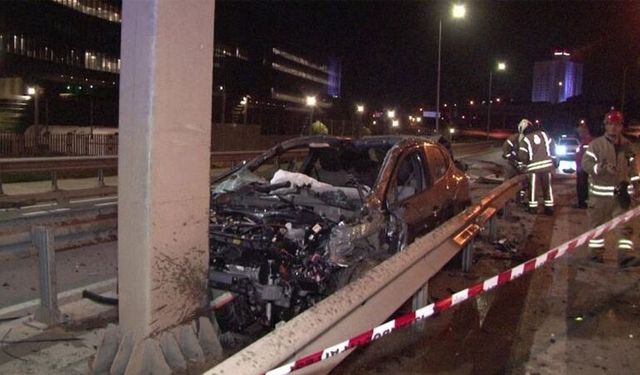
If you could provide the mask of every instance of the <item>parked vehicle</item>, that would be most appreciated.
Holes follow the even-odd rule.
[[[580,146],[579,140],[573,137],[568,137],[563,135],[557,140],[555,149],[557,157],[560,163],[557,169],[561,173],[568,174],[572,174],[576,172],[576,153]]]
[[[433,138],[406,136],[382,136],[353,139],[325,136],[296,138],[279,144],[253,160],[218,178],[212,189],[210,235],[210,287],[235,293],[235,300],[220,311],[219,320],[225,330],[242,331],[257,323],[265,327],[272,327],[278,322],[293,317],[349,282],[365,269],[401,250],[416,238],[432,230],[470,204],[469,185],[466,176],[455,164],[448,149]]]

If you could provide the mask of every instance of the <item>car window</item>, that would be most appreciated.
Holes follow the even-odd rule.
[[[401,202],[423,191],[427,185],[427,181],[425,180],[424,157],[422,153],[417,151],[413,151],[404,157],[399,163],[395,171],[394,178],[391,184],[388,194],[388,199],[392,202]]]
[[[558,141],[559,146],[560,145],[577,146],[579,145],[579,141],[576,139],[562,139]]]
[[[282,154],[273,156],[269,158],[256,167],[251,170],[256,175],[269,181],[277,170],[282,169],[289,171],[296,172],[301,168],[302,161],[306,156],[309,150],[305,148],[296,148],[288,151]]]
[[[428,159],[428,166],[434,181],[436,181],[441,178],[445,175],[448,169],[449,165],[449,158],[443,152],[439,147],[428,145],[426,148]]]

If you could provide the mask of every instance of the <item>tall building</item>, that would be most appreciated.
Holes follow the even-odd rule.
[[[534,63],[532,94],[532,102],[538,102],[559,103],[564,102],[571,97],[577,96],[582,94],[582,83],[583,65],[570,60],[570,54],[563,51],[556,51],[552,60],[548,61],[539,61]]]
[[[116,125],[118,113],[117,104],[120,39],[120,0],[51,0],[47,1],[25,0],[0,0],[0,130],[20,130],[37,121],[42,125]]]
[[[326,59],[314,58],[281,47],[265,46],[260,49],[248,50],[241,48],[217,43],[214,64],[214,123],[243,123],[260,124],[264,133],[291,134],[300,133],[302,127],[308,123],[311,110],[305,103],[308,96],[316,97],[317,103],[313,110],[317,117],[322,117],[332,106],[333,100],[340,97],[341,67],[338,59]]]
[[[21,130],[36,122],[40,125],[118,126],[118,87],[120,67],[121,0],[0,0],[0,130]],[[320,58],[284,48],[267,45],[249,48],[229,45],[222,40],[216,42],[214,50],[214,123],[245,123],[260,124],[269,132],[299,132],[300,124],[308,122],[310,108],[306,106],[306,96],[317,96],[316,117],[331,106],[332,99],[340,97],[341,68],[339,59]]]

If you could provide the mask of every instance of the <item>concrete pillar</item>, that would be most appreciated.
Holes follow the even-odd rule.
[[[194,317],[194,312],[205,305],[208,261],[208,223],[214,12],[214,0],[192,0],[188,2],[159,0],[124,0],[123,7],[121,54],[122,66],[120,75],[118,245],[119,312],[120,326],[124,334],[132,334],[134,342]]]

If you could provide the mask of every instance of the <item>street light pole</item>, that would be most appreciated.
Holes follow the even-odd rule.
[[[442,39],[442,17],[439,18],[438,39],[438,54],[437,73],[436,108],[436,113],[435,130],[437,134],[440,129],[439,122],[440,124],[440,97],[441,75],[441,61]],[[451,11],[451,15],[453,19],[460,19],[465,18],[466,12],[466,7],[462,4],[453,4]]]
[[[317,104],[317,98],[314,96],[307,96],[305,100],[305,102],[306,106],[310,107],[309,125],[308,132],[310,134],[311,134],[315,107]],[[304,130],[302,133],[304,134]]]
[[[440,18],[439,21],[438,45],[438,52],[437,75],[437,82],[436,105],[436,111],[435,128],[435,132],[439,134],[439,129],[440,115],[439,111],[440,107],[440,94],[441,72],[441,51],[442,29],[442,18]]]
[[[489,84],[488,107],[487,120],[487,127],[486,131],[487,135],[487,139],[489,139],[490,124],[491,110],[492,98],[491,100],[492,94],[492,88],[493,70],[490,71]]]
[[[492,93],[492,82],[493,78],[494,68],[491,68],[490,72],[489,81],[489,92],[488,103],[487,124],[487,128],[486,130],[487,134],[487,139],[489,139],[490,123],[491,115]],[[506,64],[503,62],[499,62],[497,65],[497,71],[502,71],[506,70]]]
[[[358,119],[357,128],[354,134],[356,138],[360,138],[361,134],[361,129],[363,125],[362,120],[364,114],[365,106],[360,104],[356,106],[356,111],[358,115]]]
[[[39,97],[40,89],[36,84],[35,86],[29,87],[27,89],[27,94],[33,97],[34,101],[34,117],[33,121],[34,121],[33,125],[38,126],[39,124]]]

